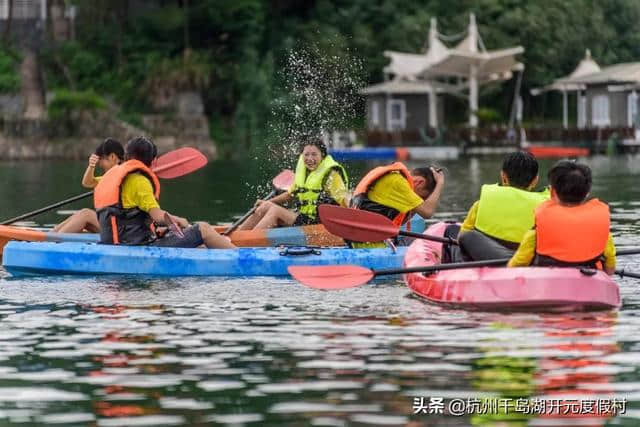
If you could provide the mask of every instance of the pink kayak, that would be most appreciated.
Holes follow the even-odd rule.
[[[620,306],[619,288],[609,275],[599,270],[595,275],[585,275],[577,268],[526,267],[516,268],[492,267],[483,267],[440,271],[432,274],[414,273],[405,274],[404,279],[414,294],[431,302],[451,305],[466,309],[491,310],[569,311],[614,309]],[[404,266],[408,268],[435,265],[441,261],[442,243],[417,239],[408,247],[404,260]],[[447,224],[438,222],[427,229],[424,234],[442,236]]]

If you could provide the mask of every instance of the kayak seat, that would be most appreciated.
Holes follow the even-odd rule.
[[[488,236],[478,231],[473,230],[464,233],[460,235],[458,240],[463,252],[469,256],[472,261],[477,261],[506,258],[512,257],[515,252],[515,249],[510,249]]]

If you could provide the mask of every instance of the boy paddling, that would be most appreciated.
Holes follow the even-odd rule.
[[[610,231],[610,217],[608,205],[596,199],[586,200],[592,185],[591,171],[588,166],[569,161],[559,161],[549,172],[548,176],[551,188],[551,199],[538,207],[535,213],[535,229],[526,233],[517,251],[508,263],[509,267],[534,265],[541,266],[585,266],[603,269],[610,275],[614,273],[616,264],[616,251]],[[600,260],[604,257],[604,264]]]

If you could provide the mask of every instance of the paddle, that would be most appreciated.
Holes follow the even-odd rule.
[[[458,244],[457,240],[450,238],[403,231],[388,218],[379,214],[362,210],[347,208],[327,204],[319,206],[318,211],[322,223],[329,232],[345,239],[360,242],[376,242],[400,235],[456,245]],[[630,255],[640,254],[640,248],[631,248],[618,250],[617,249],[616,256]]]
[[[174,178],[188,174],[203,167],[207,164],[207,159],[202,153],[195,149],[190,147],[184,147],[165,154],[157,158],[154,162],[152,169],[159,178],[168,179]],[[93,190],[68,199],[67,199],[1,222],[0,225],[6,225],[36,216],[40,214],[75,201],[89,197],[93,194]]]
[[[640,279],[640,273],[634,272],[629,272],[624,270],[626,269],[617,269],[616,268],[615,273],[621,277],[628,277]]]
[[[458,244],[457,240],[446,237],[434,236],[404,231],[385,216],[375,213],[362,210],[324,204],[319,206],[318,211],[322,223],[329,232],[345,239],[357,242],[377,242],[400,235],[456,245]]]
[[[292,266],[288,267],[288,271],[296,280],[309,287],[328,290],[342,289],[359,286],[366,283],[376,276],[403,274],[417,272],[429,272],[446,270],[492,266],[499,266],[507,263],[509,258],[501,259],[445,264],[399,269],[372,270],[367,268],[354,265],[303,266]]]
[[[291,170],[287,169],[277,175],[272,181],[273,189],[263,200],[268,200],[274,197],[279,191],[285,191],[289,189],[294,180],[294,174]],[[228,235],[231,233],[246,221],[256,210],[258,206],[254,206],[245,214],[228,227],[222,235]]]
[[[184,238],[185,236],[180,227],[169,214],[165,212],[164,219],[165,223],[168,227],[171,232],[172,232],[180,238]]]

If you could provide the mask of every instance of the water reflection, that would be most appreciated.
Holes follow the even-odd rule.
[[[41,422],[82,423],[94,420],[100,425],[191,425],[196,423],[334,425],[550,425],[585,425],[597,425],[590,417],[554,417],[501,413],[455,417],[447,414],[414,414],[413,399],[418,396],[450,399],[575,399],[625,397],[633,399],[637,358],[626,357],[618,338],[624,317],[613,313],[551,315],[471,313],[432,306],[406,296],[406,290],[394,282],[336,293],[317,293],[287,281],[256,281],[229,281],[212,284],[186,280],[152,284],[141,288],[132,285],[93,285],[79,281],[52,284],[40,283],[41,293],[32,295],[29,305],[5,299],[0,306],[0,380],[0,415],[10,422]]]
[[[638,425],[639,413],[640,300],[635,279],[620,279],[623,306],[619,312],[554,315],[471,313],[434,306],[408,296],[402,283],[388,281],[338,292],[317,292],[280,278],[137,280],[122,278],[61,278],[9,279],[3,271],[0,277],[0,425],[244,425],[309,425],[508,426],[531,425]],[[596,417],[501,413],[454,416],[443,413],[415,413],[415,397],[488,401],[496,398],[527,399],[628,399],[627,414]],[[594,158],[587,160],[594,169],[594,195],[611,202],[614,236],[619,246],[637,246],[640,190],[635,184],[640,174],[640,163],[631,160]],[[460,219],[479,193],[479,183],[494,181],[501,159],[444,162],[450,174],[438,218]],[[247,206],[236,190],[214,199],[234,199],[222,208],[210,204],[188,207],[194,215],[224,219]],[[622,267],[638,271],[638,256],[619,258]],[[225,170],[215,177],[231,187]],[[189,184],[207,191],[207,186],[196,179]],[[551,162],[544,162],[541,171],[544,176]]]

